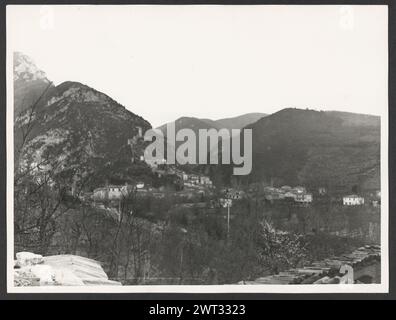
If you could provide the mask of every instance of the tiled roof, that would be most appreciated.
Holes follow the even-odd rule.
[[[375,260],[380,261],[380,247],[376,245],[367,245],[352,252],[352,253],[326,259],[321,261],[315,262],[308,266],[301,268],[295,268],[284,271],[277,274],[258,278],[253,281],[242,281],[238,284],[309,284],[318,283],[325,284],[338,283],[340,266],[347,264],[355,268]]]

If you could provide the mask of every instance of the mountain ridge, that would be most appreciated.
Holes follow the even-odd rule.
[[[222,118],[217,120],[213,120],[206,118],[200,118],[183,116],[175,120],[160,126],[156,128],[159,129],[166,135],[166,125],[173,123],[175,124],[176,131],[182,129],[191,129],[197,134],[199,129],[210,129],[212,128],[218,130],[222,129],[226,129],[231,131],[231,129],[241,129],[247,125],[256,121],[263,117],[267,116],[267,114],[261,113],[248,113],[233,117],[226,118]]]
[[[249,178],[255,180],[276,181],[280,184],[296,185],[301,184],[310,185],[315,188],[321,185],[336,188],[336,184],[350,189],[355,186],[363,186],[368,183],[374,188],[380,188],[379,174],[380,168],[380,117],[340,112],[331,112],[286,108],[247,126],[253,131],[253,168]]]
[[[140,160],[146,144],[139,134],[151,128],[151,124],[140,116],[136,115],[107,95],[84,84],[72,81],[65,81],[57,86],[53,86],[50,91],[34,109],[26,109],[16,116],[14,124],[15,140],[15,149],[21,148],[20,157],[16,157],[17,167],[23,169],[26,164],[46,164],[37,167],[35,172],[55,169],[56,176],[67,176],[73,180],[81,181],[87,178],[91,180],[89,188],[114,180],[124,181],[130,179],[140,171],[144,174],[147,170],[147,165]],[[24,140],[23,132],[30,132]],[[16,95],[21,94],[20,90],[16,91]]]

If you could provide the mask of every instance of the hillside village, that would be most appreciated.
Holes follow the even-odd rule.
[[[151,124],[104,94],[80,83],[67,81],[55,87],[38,68],[20,68],[17,63],[34,63],[17,53],[15,95],[25,95],[30,79],[19,74],[23,70],[36,70],[39,76],[33,79],[43,82],[35,89],[49,88],[36,106],[35,117],[28,117],[28,106],[19,96],[15,124],[15,253],[23,253],[16,256],[15,270],[20,286],[25,283],[25,276],[44,270],[51,271],[51,284],[61,283],[66,274],[75,282],[87,284],[97,282],[120,284],[253,284],[258,283],[345,282],[344,274],[328,265],[337,260],[356,268],[357,273],[367,269],[375,270],[369,281],[378,282],[378,265],[380,258],[381,193],[379,180],[379,117],[287,108],[270,115],[259,113],[236,116],[238,127],[253,129],[253,169],[250,175],[238,179],[232,176],[226,165],[202,166],[169,165],[165,159],[146,164],[143,154],[147,144],[143,138],[144,132],[151,128]],[[232,129],[232,118],[215,121],[183,117],[178,123],[199,129],[198,125],[213,127],[225,122]],[[23,264],[19,259],[36,256],[25,252],[36,252],[41,263]],[[82,269],[59,271],[59,264],[72,265],[76,261]],[[93,278],[82,275],[86,269],[93,270]],[[357,276],[353,281],[368,281],[366,277]],[[30,102],[40,95],[35,91]]]
[[[305,205],[309,205],[316,201],[322,201],[325,197],[330,196],[324,186],[310,192],[303,186],[297,186],[293,187],[285,185],[280,187],[264,186],[259,193],[255,190],[256,184],[246,187],[224,187],[220,189],[220,193],[219,200],[223,198],[234,200],[240,200],[248,197],[255,196],[271,203],[285,201],[291,201],[297,204]],[[162,163],[161,165],[152,167],[152,173],[159,178],[170,177],[172,182],[172,189],[175,194],[190,194],[191,196],[205,194],[215,194],[217,189],[214,185],[210,177],[197,173],[187,173],[180,169]],[[123,185],[114,185],[110,184],[96,188],[92,193],[83,193],[82,197],[91,199],[97,201],[121,200],[126,198],[131,192],[135,191],[140,195],[152,195],[161,199],[165,195],[164,186],[156,188],[142,182],[138,182],[133,185],[126,183]],[[358,195],[354,194],[336,195],[332,195],[332,200],[345,206],[357,206],[370,205],[376,207],[380,206],[381,198],[379,190],[370,190]],[[167,192],[169,195],[169,188]]]

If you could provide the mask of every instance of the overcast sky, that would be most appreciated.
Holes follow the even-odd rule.
[[[234,116],[250,112],[272,113],[286,107],[314,108],[320,110],[336,110],[383,115],[387,108],[387,6],[49,6],[7,6],[7,28],[8,50],[23,52],[30,56],[55,84],[70,80],[81,82],[107,94],[130,110],[151,122],[154,127],[182,116],[192,116],[215,119]]]

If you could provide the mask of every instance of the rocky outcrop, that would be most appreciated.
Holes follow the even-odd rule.
[[[31,58],[20,52],[14,52],[13,58],[14,62],[13,70],[14,82],[14,119],[24,111],[36,103],[45,103],[46,98],[54,87],[51,82],[47,77],[44,71],[39,69]]]
[[[99,285],[121,285],[121,283],[115,281],[109,280],[100,263],[94,260],[79,256],[73,255],[57,255],[45,257],[29,252],[21,252],[16,254],[17,258],[15,262],[14,273],[14,286],[76,286]]]
[[[151,128],[151,124],[138,115],[130,111],[107,95],[81,83],[69,81],[64,82],[56,86],[52,86],[45,74],[34,65],[30,58],[21,54],[14,54],[14,88],[15,112],[14,133],[15,163],[20,171],[29,171],[37,178],[49,172],[62,177],[62,183],[70,185],[75,184],[75,189],[79,191],[82,185],[88,190],[104,183],[108,180],[127,181],[133,180],[135,174],[139,174],[143,171],[150,172],[145,162],[140,160],[147,144],[140,135]],[[33,86],[38,80],[41,84],[40,89]],[[45,91],[44,95],[39,99],[39,103],[35,103],[39,96]],[[135,138],[134,145],[127,143]],[[24,101],[26,105],[21,106]]]
[[[40,255],[29,252],[20,252],[16,254],[16,259],[17,257],[15,264],[16,266],[21,268],[23,267],[35,265],[43,263],[44,261],[43,257]]]

